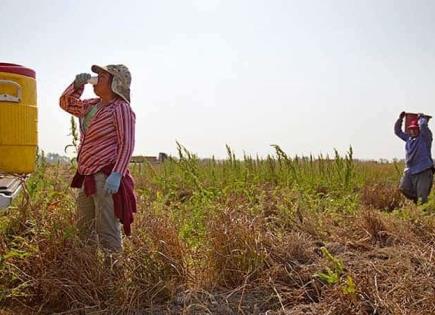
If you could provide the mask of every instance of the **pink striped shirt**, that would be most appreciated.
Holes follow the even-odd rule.
[[[133,152],[135,140],[135,115],[128,102],[118,97],[111,103],[104,106],[99,105],[101,99],[97,98],[84,100],[80,100],[84,87],[75,90],[72,83],[64,92],[60,98],[60,107],[70,114],[83,119],[88,112],[93,106],[97,106],[97,110],[90,122],[86,131],[82,130],[78,155],[78,172],[83,175],[90,175],[98,172],[107,165],[114,164],[113,172],[118,172],[125,176]]]

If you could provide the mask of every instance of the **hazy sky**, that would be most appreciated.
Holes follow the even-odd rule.
[[[46,0],[42,1],[2,0],[0,8],[0,61],[22,64],[37,70],[40,147],[48,152],[63,153],[63,148],[71,142],[68,136],[70,116],[58,107],[58,98],[77,73],[90,71],[91,64],[125,63],[132,72],[132,106],[137,116],[135,154],[155,155],[159,152],[176,153],[176,139],[199,156],[226,156],[225,144],[229,144],[239,154],[245,153],[263,155],[273,152],[270,144],[278,144],[291,155],[329,153],[335,148],[343,152],[352,144],[356,158],[403,158],[403,144],[392,132],[393,123],[402,109],[435,115],[435,1],[413,0],[342,0],[292,1],[264,0],[186,0],[98,1]],[[90,88],[85,95],[92,96]]]

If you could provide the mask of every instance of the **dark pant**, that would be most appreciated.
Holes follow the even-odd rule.
[[[432,187],[433,177],[433,173],[432,169],[428,169],[424,171],[417,174],[409,174],[409,172],[405,172],[400,181],[399,189],[407,198],[412,200],[416,203],[424,203],[428,201],[428,196],[430,193]]]

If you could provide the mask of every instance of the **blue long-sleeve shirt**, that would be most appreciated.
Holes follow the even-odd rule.
[[[432,133],[429,129],[427,119],[423,117],[421,117],[418,122],[420,130],[418,136],[412,137],[402,131],[401,127],[402,125],[402,119],[399,118],[396,122],[394,128],[395,134],[404,141],[406,142],[405,146],[406,154],[406,167],[405,171],[407,171],[411,174],[416,174],[426,170],[433,167],[433,162],[431,153],[432,137]]]

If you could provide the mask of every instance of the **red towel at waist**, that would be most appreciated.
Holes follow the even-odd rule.
[[[136,202],[136,197],[134,191],[134,181],[128,170],[127,171],[126,175],[122,177],[118,193],[112,194],[114,205],[115,216],[119,219],[123,226],[124,231],[127,236],[131,235],[131,224],[133,221],[133,213],[135,213],[137,209]],[[72,180],[71,187],[76,188],[81,188],[84,184],[84,191],[87,197],[94,195],[96,192],[96,185],[94,175],[81,175],[77,171]],[[104,167],[99,171],[104,173],[108,177],[111,173],[114,166],[113,164]]]

